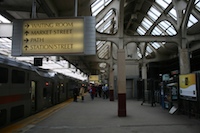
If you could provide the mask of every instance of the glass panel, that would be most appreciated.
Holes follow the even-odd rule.
[[[151,44],[155,49],[159,49],[157,48],[161,47],[159,43],[155,42],[151,43]]]
[[[154,23],[150,22],[147,18],[144,18],[141,24],[148,30],[152,25]]]
[[[157,20],[158,17],[153,13],[150,11],[146,14],[148,14],[150,18],[154,21]]]
[[[140,25],[137,30],[137,31],[140,35],[144,35],[146,32]]]
[[[175,31],[174,27],[170,26],[172,27],[169,27],[166,31],[169,35],[173,35],[177,34],[176,29]]]
[[[164,9],[166,9],[168,6],[172,1],[173,0],[156,0],[156,3],[162,7]]]
[[[98,28],[102,23],[103,25],[104,20],[103,19],[98,23],[96,24],[96,28]]]
[[[17,70],[12,70],[12,83],[25,83],[25,72]]]
[[[105,6],[106,6],[111,2],[113,1],[111,0],[97,0],[91,5],[92,15],[95,16],[99,13],[99,12],[105,8]]]
[[[163,32],[159,29],[157,28],[159,27],[155,27],[153,31],[151,32],[155,35],[161,35],[162,33]]]
[[[163,30],[163,31],[167,32],[165,34],[168,33],[169,35],[173,35],[177,34],[176,30],[175,29],[171,24],[171,23],[165,20],[166,21],[163,21],[158,24]],[[164,34],[164,32],[162,32],[163,36]]]
[[[199,12],[200,10],[200,1],[198,0],[196,0],[195,3],[195,7]]]
[[[177,16],[176,12],[174,8],[172,8],[169,12],[168,14],[174,19],[177,20]]]
[[[139,48],[137,48],[137,54],[139,58],[142,58],[142,55]]]
[[[187,27],[190,27],[199,21],[191,14],[190,13],[189,21]]]
[[[161,14],[161,12],[159,12],[156,8],[152,6],[150,9],[150,11],[156,15],[158,18]]]
[[[0,67],[0,72],[1,74],[0,79],[0,83],[7,83],[8,81],[8,69],[3,67]]]
[[[153,52],[151,48],[148,46],[147,45],[146,50],[148,53],[152,53]]]
[[[170,2],[171,4],[171,0],[156,0],[156,3],[162,7],[164,9],[166,9],[168,6]]]
[[[0,14],[0,23],[11,23],[11,22]]]

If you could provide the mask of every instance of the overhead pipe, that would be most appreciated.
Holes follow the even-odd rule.
[[[75,12],[74,16],[77,17],[78,13],[78,0],[74,0],[75,3],[74,7],[75,5],[75,9],[74,14]]]
[[[36,18],[36,0],[33,0],[32,3],[32,12],[31,17],[32,19]]]

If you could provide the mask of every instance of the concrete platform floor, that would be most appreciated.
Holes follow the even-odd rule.
[[[200,133],[200,120],[187,117],[189,116],[173,114],[175,115],[169,114],[167,110],[161,108],[161,106],[151,107],[150,104],[145,103],[141,107],[141,101],[131,100],[126,100],[127,113],[127,117],[118,117],[118,104],[117,100],[113,101],[109,101],[109,99],[105,99],[97,97],[92,101],[88,93],[85,97],[85,101],[83,103],[79,98],[77,102],[72,102],[63,106],[50,115],[40,121],[30,123],[19,129],[12,132],[23,133],[21,132],[32,133]],[[37,119],[36,116],[32,118]]]

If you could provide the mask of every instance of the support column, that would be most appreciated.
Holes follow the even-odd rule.
[[[143,102],[144,102],[149,99],[149,94],[148,96],[149,91],[147,89],[147,68],[146,63],[141,64],[143,65],[142,68],[142,79],[144,80],[144,84],[143,97]]]
[[[187,48],[183,48],[181,49],[180,47],[179,51],[179,55],[180,67],[180,74],[186,74],[190,73],[191,69],[190,71],[190,61],[189,52]]]
[[[118,91],[118,116],[121,117],[125,117],[126,115],[126,76],[125,65],[126,67],[125,60],[125,50],[123,49],[119,49],[117,52],[117,65],[118,71],[117,69],[118,75],[117,79]]]
[[[109,93],[110,101],[114,101],[114,76],[113,71],[114,73],[113,65],[112,61],[110,64],[110,68],[109,79]]]

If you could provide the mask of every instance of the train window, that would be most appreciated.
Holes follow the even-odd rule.
[[[1,74],[0,79],[0,83],[7,83],[8,81],[8,69],[3,67],[0,67],[0,72]]]
[[[25,72],[17,70],[12,70],[12,83],[25,83]]]

